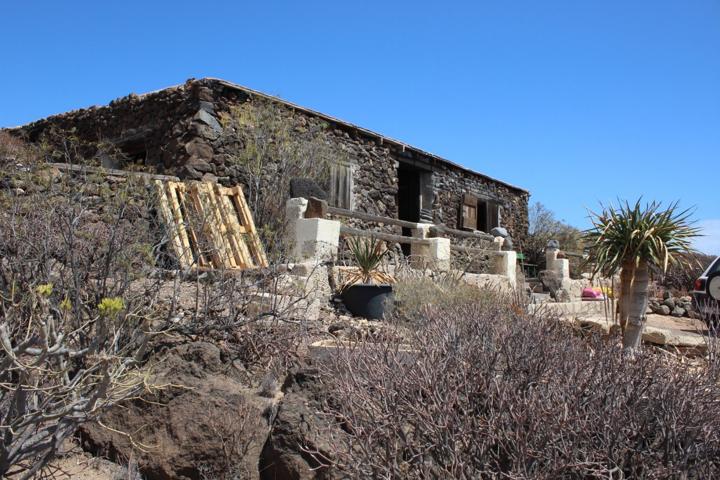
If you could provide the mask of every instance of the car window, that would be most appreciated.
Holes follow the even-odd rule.
[[[708,270],[707,274],[709,275],[716,272],[720,271],[720,257],[718,257],[711,266]]]

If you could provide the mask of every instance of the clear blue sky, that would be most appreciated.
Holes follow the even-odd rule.
[[[711,235],[697,245],[704,250],[720,254],[720,0],[541,0],[442,2],[406,1],[323,2],[159,1],[7,1],[0,8],[0,42],[3,46],[3,69],[0,78],[0,126],[14,126],[45,116],[183,82],[190,77],[218,76],[338,117],[430,151],[490,175],[524,187],[561,218],[580,227],[587,227],[586,208],[619,198],[633,200],[639,196],[697,207],[696,217]]]

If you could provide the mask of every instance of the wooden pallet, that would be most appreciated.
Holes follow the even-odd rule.
[[[267,267],[267,260],[256,230],[253,219],[240,186],[229,188],[210,182],[180,182],[156,180],[159,209],[171,235],[171,242],[181,268],[245,269]]]

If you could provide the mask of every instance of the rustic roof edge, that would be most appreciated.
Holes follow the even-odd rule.
[[[230,88],[277,102],[308,114],[362,133],[367,136],[393,144],[397,147],[412,151],[471,174],[479,176],[512,189],[529,194],[530,192],[526,189],[476,171],[437,155],[376,132],[312,109],[298,105],[282,98],[264,93],[226,80],[212,77],[204,77],[199,79],[192,79],[190,82],[214,82]],[[16,127],[6,127],[1,130],[17,130],[29,127],[54,117],[67,115],[94,108],[106,108],[110,105],[102,106],[94,105],[90,107],[77,109],[53,115]],[[136,98],[143,98],[169,90],[181,88],[187,86],[189,82],[178,84],[136,95]]]
[[[336,124],[342,125],[348,128],[359,131],[368,136],[378,138],[402,148],[413,151],[474,175],[477,175],[510,188],[526,193],[530,192],[523,188],[484,174],[463,166],[447,159],[437,155],[376,132],[312,109],[301,106],[281,98],[271,95],[222,79],[211,77],[206,77],[198,81],[204,80],[216,82],[231,88],[272,100]]]

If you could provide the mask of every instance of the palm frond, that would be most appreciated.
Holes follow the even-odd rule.
[[[631,262],[636,265],[646,262],[655,268],[666,272],[669,265],[680,261],[692,252],[691,240],[700,234],[700,229],[696,227],[691,219],[693,209],[679,210],[677,201],[664,208],[660,202],[651,202],[643,206],[639,198],[632,206],[629,202],[619,202],[618,207],[601,205],[602,209],[600,213],[589,211],[592,227],[583,233],[588,250],[589,261],[593,266],[593,273],[599,273],[610,276],[618,272],[623,264]]]

